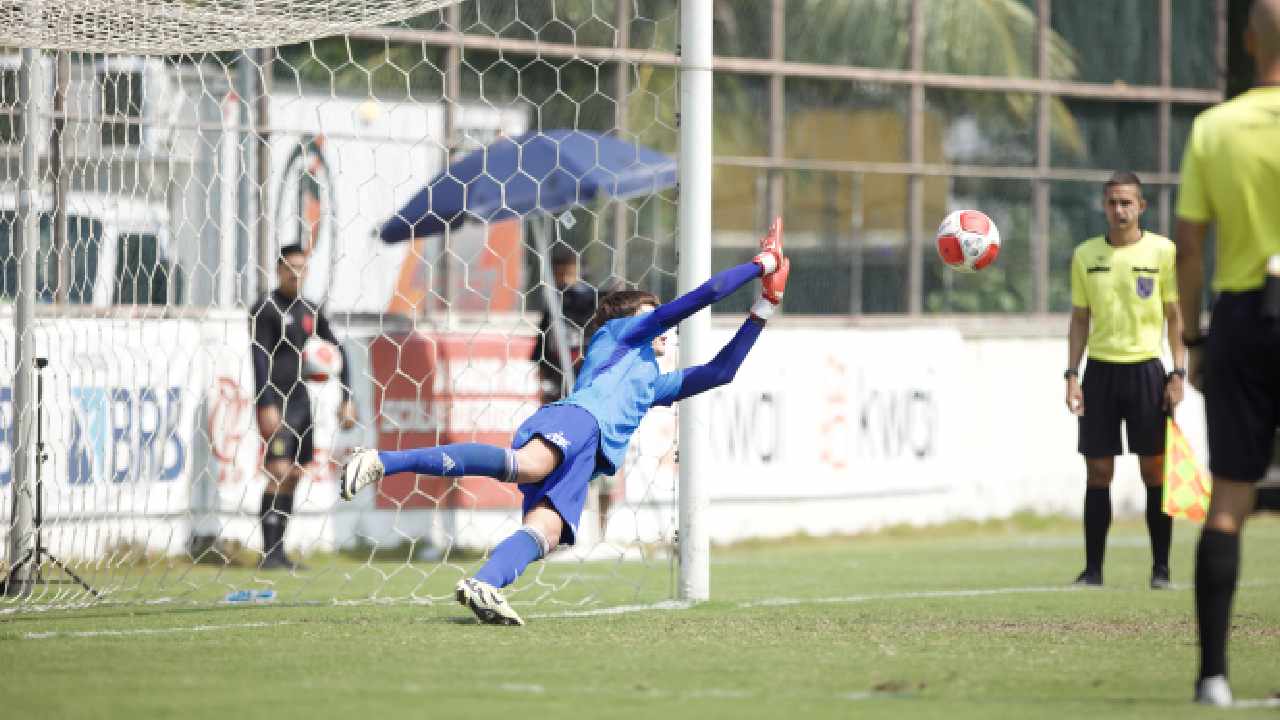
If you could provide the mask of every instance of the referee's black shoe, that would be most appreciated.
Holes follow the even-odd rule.
[[[1170,569],[1166,566],[1157,565],[1153,567],[1150,582],[1150,588],[1159,590],[1171,588]]]
[[[305,565],[288,557],[282,550],[275,549],[265,554],[258,565],[258,569],[265,570],[305,571],[308,569]]]
[[[1075,580],[1072,584],[1077,586],[1100,587],[1103,585],[1102,572],[1086,568]]]

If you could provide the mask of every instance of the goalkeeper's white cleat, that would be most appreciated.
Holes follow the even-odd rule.
[[[1216,675],[1202,678],[1197,682],[1194,701],[1199,704],[1220,707],[1230,707],[1233,703],[1233,696],[1225,675]]]
[[[455,596],[458,602],[471,609],[481,623],[498,625],[519,626],[524,625],[524,621],[511,607],[498,589],[487,583],[473,578],[464,578],[457,583]]]
[[[385,470],[376,450],[361,448],[356,448],[343,466],[340,485],[340,495],[345,500],[350,500],[365,486],[379,482],[384,476]]]

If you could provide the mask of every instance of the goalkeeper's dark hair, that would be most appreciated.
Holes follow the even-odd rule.
[[[604,294],[599,299],[596,311],[584,330],[584,337],[588,345],[596,331],[610,320],[633,316],[638,308],[644,305],[651,305],[656,307],[662,303],[652,292],[630,289],[622,289]]]

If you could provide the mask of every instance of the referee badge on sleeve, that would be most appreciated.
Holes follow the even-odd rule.
[[[1145,299],[1150,298],[1154,290],[1155,278],[1148,276],[1138,276],[1136,279],[1136,292],[1140,299]]]

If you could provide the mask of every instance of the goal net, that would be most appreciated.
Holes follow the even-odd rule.
[[[443,601],[520,522],[520,493],[490,479],[397,475],[346,503],[337,498],[337,469],[354,446],[400,449],[457,442],[509,443],[515,427],[572,380],[557,373],[581,351],[581,324],[601,291],[631,285],[671,298],[675,290],[676,2],[483,0],[399,4],[391,16],[366,1],[348,19],[344,2],[259,2],[151,4],[177,12],[220,15],[232,30],[186,25],[178,14],[143,39],[129,23],[153,21],[146,3],[58,17],[47,3],[29,43],[75,50],[0,53],[0,433],[0,568],[10,581],[0,609],[120,602],[214,603],[271,596],[282,602]],[[660,600],[674,595],[676,419],[658,408],[645,421],[618,476],[593,482],[577,542],[530,568],[508,595],[524,613]],[[447,209],[438,181],[476,152],[529,147],[551,142],[555,162],[458,178],[470,195],[485,181],[501,190],[497,206]],[[273,293],[286,308],[269,344],[251,321],[254,306]],[[310,339],[328,326],[341,347],[343,373]],[[284,476],[270,467],[305,444],[314,450]],[[294,307],[283,284],[300,259],[306,265]],[[252,51],[194,52],[257,41],[294,42]],[[24,272],[34,264],[34,309],[23,315]],[[606,142],[632,148],[623,167],[604,159]],[[11,362],[23,347],[48,363],[39,369]],[[263,550],[283,530],[283,564]],[[271,408],[280,408],[281,429],[264,441]],[[350,428],[342,416],[347,392],[356,412]],[[522,206],[516,197],[531,184],[535,200]]]

